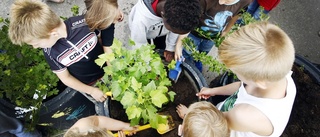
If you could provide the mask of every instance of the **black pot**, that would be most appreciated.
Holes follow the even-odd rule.
[[[85,117],[96,114],[95,113],[95,108],[94,104],[80,93],[70,88],[66,88],[64,91],[55,97],[43,103],[39,114],[39,124],[44,126],[48,125],[56,129],[67,129],[73,125],[76,121],[83,117]]]
[[[62,130],[67,129],[73,125],[78,119],[95,114],[95,109],[94,104],[85,97],[80,93],[70,88],[66,88],[66,89],[57,95],[48,100],[43,103],[41,108],[40,108],[38,125],[41,129],[44,128],[51,128],[58,129]],[[21,121],[25,121],[25,114],[18,114],[15,110],[15,105],[4,99],[0,99],[0,110],[9,116],[15,117],[21,120]]]
[[[302,56],[297,54],[296,53],[295,60],[295,64],[304,68],[304,69],[311,77],[319,86],[320,84],[320,69],[314,64]]]

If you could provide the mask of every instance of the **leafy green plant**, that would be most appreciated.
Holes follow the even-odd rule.
[[[111,91],[114,99],[121,102],[132,125],[140,124],[140,122],[147,123],[149,122],[153,128],[157,128],[159,124],[166,123],[166,118],[162,117],[158,114],[158,110],[163,107],[164,104],[174,100],[175,92],[169,91],[167,87],[171,85],[171,81],[167,78],[167,72],[163,63],[160,57],[153,49],[155,45],[146,45],[134,50],[129,50],[123,47],[121,42],[116,39],[111,47],[114,53],[100,55],[96,62],[99,66],[103,66],[106,62],[110,62],[111,65],[104,67],[105,74],[103,78],[104,83],[98,83],[98,87],[102,89],[104,92]],[[131,45],[135,45],[133,41],[130,41]]]
[[[3,71],[0,71],[0,98],[4,98],[10,101],[18,107],[21,107],[22,109],[31,110],[31,113],[21,113],[25,118],[28,124],[25,126],[32,130],[37,122],[38,116],[38,112],[43,100],[47,97],[51,96],[58,93],[58,90],[55,88],[58,81],[58,79],[56,75],[50,71],[49,65],[46,62],[42,50],[38,49],[34,49],[28,45],[23,45],[21,46],[12,44],[8,36],[8,32],[9,20],[0,17],[0,22],[2,26],[0,30],[0,67]]]

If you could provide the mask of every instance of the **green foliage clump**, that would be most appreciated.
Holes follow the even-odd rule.
[[[168,78],[166,69],[160,57],[153,49],[155,45],[146,45],[134,50],[129,50],[123,47],[121,42],[116,39],[111,47],[114,53],[100,55],[96,62],[99,66],[103,66],[107,62],[111,64],[111,65],[104,67],[105,74],[103,78],[104,82],[97,85],[105,92],[111,91],[114,99],[121,102],[132,125],[139,125],[142,119],[144,124],[149,122],[153,128],[157,128],[159,124],[166,123],[167,119],[159,115],[157,112],[164,104],[174,100],[175,92],[169,91],[167,87],[171,86],[171,82]],[[134,45],[133,41],[129,42]]]
[[[0,98],[4,98],[10,100],[14,104],[19,107],[29,109],[34,107],[31,113],[27,113],[25,118],[31,118],[25,120],[31,124],[26,127],[33,128],[37,121],[37,114],[40,109],[42,102],[45,98],[58,93],[58,90],[55,88],[57,84],[58,80],[57,76],[51,72],[48,64],[46,62],[42,50],[38,49],[34,49],[28,45],[15,45],[11,42],[9,38],[8,33],[9,20],[0,17],[0,22],[2,26],[0,30],[0,68],[2,69],[0,72]]]
[[[187,37],[182,40],[182,41],[184,48],[185,48],[191,52],[191,56],[197,61],[200,61],[205,65],[209,67],[209,71],[213,72],[220,73],[227,71],[228,71],[224,65],[215,58],[206,54],[205,52],[199,52],[191,39]],[[221,36],[220,32],[218,34],[214,36],[209,32],[204,31],[200,28],[196,28],[195,31],[201,36],[209,40],[214,41],[216,47],[218,48],[226,37],[235,31],[240,29],[241,25],[242,24],[234,24],[234,25],[230,31],[226,36]],[[256,20],[252,17],[250,13],[243,11],[242,12],[241,16],[243,25],[247,25],[254,22],[261,21],[267,21],[270,17],[262,12],[261,13],[260,20]]]

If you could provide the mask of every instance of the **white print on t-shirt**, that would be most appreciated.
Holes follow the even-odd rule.
[[[68,66],[69,66],[76,62],[80,60],[88,54],[96,45],[98,40],[96,36],[92,31],[91,33],[87,34],[84,38],[79,41],[79,42],[75,44],[74,43],[75,47],[70,48],[58,56],[58,59],[63,65]]]

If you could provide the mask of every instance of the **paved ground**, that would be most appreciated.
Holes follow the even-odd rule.
[[[282,0],[278,6],[270,13],[271,16],[270,21],[277,24],[288,33],[288,34],[292,39],[295,45],[296,49],[296,53],[302,55],[311,61],[315,63],[320,64],[320,33],[319,35],[320,27],[320,15],[319,17],[320,9],[320,0],[307,0],[303,1],[299,0]],[[58,15],[67,17],[72,15],[70,8],[74,5],[80,6],[80,11],[84,11],[84,5],[83,0],[65,0],[65,2],[60,4],[49,2],[47,2],[53,9]],[[124,21],[116,25],[116,30],[115,36],[122,41],[127,42],[129,35],[128,23],[127,21],[129,17],[125,16]],[[132,6],[136,3],[137,0],[118,0],[118,4],[123,11],[125,15],[128,15]],[[0,0],[0,16],[4,17],[8,17],[9,9],[14,0]],[[209,72],[204,71],[204,75],[205,75],[208,81],[212,80],[213,74]],[[214,54],[213,50],[210,54]]]
[[[295,45],[296,53],[302,55],[311,61],[315,63],[320,64],[320,18],[319,14],[320,12],[320,0],[303,0],[305,1],[297,0],[282,0],[278,6],[270,13],[271,17],[271,21],[276,22],[283,29],[285,30],[292,39]]]

